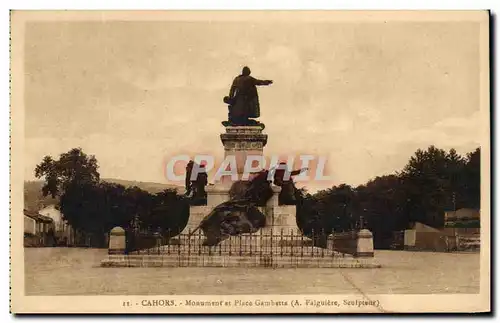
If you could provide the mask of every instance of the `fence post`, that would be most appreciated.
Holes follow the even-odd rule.
[[[183,243],[182,239],[182,235],[179,235],[178,238],[177,253],[178,257],[177,255],[178,263],[178,267],[181,267],[181,258],[180,256],[181,252],[180,254],[181,247]]]
[[[170,250],[171,236],[171,231],[170,227],[167,231],[167,241],[168,239],[167,248],[167,253],[170,254]]]
[[[161,240],[161,236],[159,232],[155,232],[155,236],[156,244],[157,254],[160,255]]]
[[[304,243],[302,242],[304,242],[303,238],[303,234],[301,234],[301,241],[300,246],[301,244],[301,250],[300,257],[303,258],[303,249]]]
[[[182,240],[182,235],[179,235],[179,242],[177,250],[178,250],[179,259],[180,259],[181,249],[181,248],[184,243]]]
[[[328,248],[328,236],[325,235],[325,231],[326,230],[322,229],[322,237],[326,237],[326,248]],[[321,248],[321,257],[324,258],[324,248]]]
[[[201,232],[202,231],[198,230],[198,254],[200,257],[201,253],[202,246],[201,237]]]
[[[274,248],[273,240],[274,232],[273,227],[271,227],[270,240],[270,244],[271,258],[272,260],[273,254],[273,246]]]
[[[280,255],[282,258],[283,254],[283,228],[281,228],[280,233]]]
[[[315,233],[313,228],[312,232],[312,236],[311,251],[311,258],[314,254],[314,249],[315,237]]]
[[[335,231],[336,230],[332,229],[332,234],[331,232],[332,237],[332,241],[331,254],[332,258],[335,257]]]
[[[191,234],[192,232],[190,228],[188,231],[188,238],[187,236],[188,242],[188,261],[189,263],[189,259],[191,250]]]
[[[249,252],[250,256],[252,256],[252,252],[253,236],[252,231],[250,231],[249,242],[249,250],[250,248]]]
[[[260,230],[260,244],[259,242],[260,248],[260,257],[262,257],[262,248],[263,248],[262,244],[263,240],[262,238],[263,234],[262,230]]]
[[[242,256],[242,237],[243,236],[239,235],[239,256]]]

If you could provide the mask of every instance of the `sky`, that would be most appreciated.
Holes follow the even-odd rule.
[[[352,22],[248,21],[206,21],[132,21],[30,22],[25,29],[25,180],[33,180],[35,167],[45,155],[57,156],[77,146],[97,158],[101,177],[165,183],[164,160],[184,152],[224,155],[219,135],[225,130],[220,121],[227,119],[227,107],[222,101],[233,79],[246,64],[251,67],[253,77],[275,81],[271,86],[259,88],[262,121],[269,138],[263,154],[314,154],[328,158],[326,166],[332,181],[304,185],[314,190],[344,183],[356,186],[376,177],[401,170],[415,151],[433,145],[447,150],[454,147],[462,155],[479,147],[479,24],[472,22]]]

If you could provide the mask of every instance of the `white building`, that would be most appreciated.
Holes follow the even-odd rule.
[[[53,245],[54,239],[53,240],[54,228],[54,221],[49,217],[40,214],[36,212],[29,211],[24,208],[24,247],[40,247],[49,246]]]
[[[54,221],[55,231],[58,232],[63,232],[64,230],[65,222],[62,217],[62,215],[60,211],[56,209],[55,205],[50,205],[40,210],[38,213],[44,216],[49,217]]]
[[[70,225],[64,220],[61,212],[57,209],[55,205],[49,205],[39,211],[40,214],[47,217],[52,219],[54,222],[55,232],[55,236],[59,239],[63,239],[65,238],[68,243],[73,243],[74,238],[74,234],[72,229]]]
[[[25,209],[24,212],[24,233],[27,233],[33,235],[45,234],[49,232],[51,228],[54,229],[54,224],[53,220],[49,217],[44,216],[36,212],[31,212]]]

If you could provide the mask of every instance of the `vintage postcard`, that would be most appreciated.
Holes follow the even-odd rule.
[[[11,312],[28,313],[369,313],[490,312],[490,150],[489,11],[25,11],[11,11]]]

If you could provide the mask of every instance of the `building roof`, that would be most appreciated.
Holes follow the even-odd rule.
[[[480,210],[476,209],[468,208],[462,208],[452,211],[445,211],[445,219],[449,219],[453,218],[458,220],[460,219],[475,218],[479,219],[480,217]]]
[[[24,215],[33,219],[38,222],[48,223],[52,223],[53,222],[52,218],[42,215],[36,212],[30,211],[26,209],[24,209]]]

